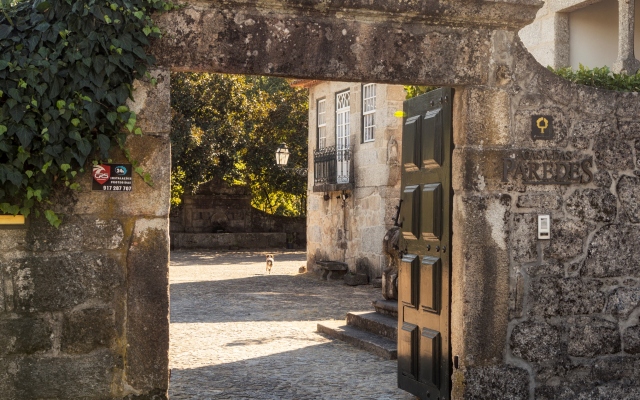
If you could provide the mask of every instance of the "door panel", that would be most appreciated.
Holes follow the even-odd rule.
[[[409,185],[404,188],[402,196],[403,204],[403,209],[401,211],[403,218],[402,232],[405,239],[410,240],[417,240],[420,235],[419,221],[420,199],[420,185]]]
[[[421,221],[422,238],[426,240],[439,240],[441,236],[442,211],[442,186],[439,182],[432,184],[424,184],[422,192],[422,210],[420,211]]]
[[[404,284],[399,290],[399,301],[404,305],[417,309],[418,305],[419,288],[418,286],[420,282],[419,277],[420,261],[417,255],[406,254],[403,258],[400,264],[398,276],[399,285]]]
[[[423,168],[437,168],[441,166],[442,162],[442,155],[443,151],[442,146],[442,137],[441,133],[442,129],[442,123],[443,109],[439,107],[437,110],[426,111],[423,123],[421,150],[423,164]]]
[[[451,380],[450,319],[450,265],[451,209],[452,100],[453,90],[449,88],[442,88],[404,102],[405,121],[403,129],[402,206],[400,217],[402,225],[404,256],[400,265],[398,280],[399,295],[398,382],[399,387],[423,399],[443,400],[450,399]]]
[[[420,274],[419,278],[420,282],[420,304],[425,311],[435,313],[439,313],[440,293],[440,277],[441,263],[439,257],[425,256],[422,260]]]
[[[418,171],[420,163],[420,147],[416,146],[402,146],[402,157],[404,169],[408,171]],[[422,119],[420,115],[417,115],[406,119],[403,130],[403,140],[407,140],[412,143],[418,142],[422,124]]]

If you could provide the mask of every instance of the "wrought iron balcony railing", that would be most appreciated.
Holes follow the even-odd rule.
[[[326,185],[343,184],[353,183],[353,171],[352,164],[353,160],[351,148],[337,150],[335,146],[318,149],[314,150],[314,186]]]

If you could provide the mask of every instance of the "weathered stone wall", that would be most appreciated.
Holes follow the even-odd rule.
[[[402,109],[402,102],[406,96],[402,86],[376,84],[376,105],[374,141],[362,142],[362,109],[361,84],[345,82],[324,82],[310,88],[309,181],[307,220],[307,263],[310,270],[315,270],[315,261],[333,260],[348,263],[350,271],[355,272],[358,263],[362,266],[370,278],[380,277],[385,263],[382,243],[386,230],[392,226],[400,194],[400,159],[402,120],[394,116],[394,112]],[[349,196],[345,202],[340,199],[341,191],[314,191],[314,173],[313,152],[317,147],[316,127],[317,123],[317,99],[326,98],[326,118],[327,146],[335,146],[335,93],[350,89],[350,143],[353,148],[354,187],[346,191]],[[329,194],[329,200],[324,199],[325,194]]]
[[[139,394],[164,396],[168,386],[168,230],[170,157],[169,132],[169,73],[157,70],[158,87],[136,82],[136,103],[131,105],[138,113],[138,122],[146,134],[128,139],[131,154],[154,179],[153,188],[136,175],[131,193],[92,192],[90,173],[77,180],[83,187],[79,192],[60,192],[53,200],[53,208],[64,219],[60,229],[53,228],[42,218],[29,217],[25,228],[0,229],[0,395],[3,399],[78,398],[122,398]],[[126,162],[122,154],[113,152],[114,162]]]
[[[452,353],[458,361],[453,377],[453,398],[639,398],[637,230],[638,220],[638,95],[610,93],[568,84],[539,66],[518,41],[516,30],[532,21],[540,2],[429,2],[361,1],[328,3],[317,0],[304,2],[250,2],[198,3],[161,17],[160,22],[167,35],[153,48],[162,66],[178,70],[259,73],[315,79],[360,80],[368,82],[455,85],[452,268]],[[83,191],[54,198],[53,206],[67,221],[59,231],[31,218],[26,229],[0,231],[0,392],[5,399],[165,397],[168,384],[168,315],[169,105],[169,73],[160,70],[157,89],[137,82],[136,102],[132,104],[145,135],[129,139],[130,152],[155,179],[151,188],[135,177],[133,193],[91,193],[89,174],[79,178]],[[522,179],[541,181],[525,170],[502,183],[506,158],[514,158],[524,150],[551,148],[590,158],[593,177],[568,185],[523,184]],[[553,116],[555,141],[532,141],[530,135],[532,114]],[[552,214],[552,239],[547,243],[534,239],[532,217],[542,212]]]
[[[457,91],[454,166],[454,243],[453,355],[460,354],[461,369],[454,372],[454,394],[467,398],[510,398],[514,399],[635,398],[640,396],[638,345],[640,293],[638,274],[638,233],[640,184],[637,152],[640,142],[640,106],[638,93],[621,94],[571,84],[547,72],[516,41],[504,63],[513,72],[492,87],[468,87]],[[553,117],[554,140],[532,140],[532,115]],[[540,213],[552,215],[551,240],[537,239],[537,217]],[[507,35],[493,42],[496,49],[510,41]],[[511,159],[525,161],[526,166],[518,172]]]

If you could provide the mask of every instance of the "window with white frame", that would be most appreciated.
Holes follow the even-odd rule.
[[[317,102],[317,145],[318,149],[326,147],[326,99],[319,99]]]
[[[363,126],[363,142],[367,142],[374,141],[375,118],[376,104],[376,83],[363,85],[362,90],[362,104]]]
[[[347,90],[336,94],[336,146],[337,168],[337,183],[349,183],[349,169],[350,125],[349,121],[350,109],[350,91]]]

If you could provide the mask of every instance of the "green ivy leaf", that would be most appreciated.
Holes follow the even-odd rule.
[[[65,172],[69,170],[72,167],[68,164],[62,164],[60,167],[61,170]]]
[[[51,210],[44,210],[44,215],[51,225],[57,228],[59,227],[62,221],[61,220],[56,214],[56,213]]]
[[[7,127],[4,125],[0,125],[0,136],[7,132]]]

